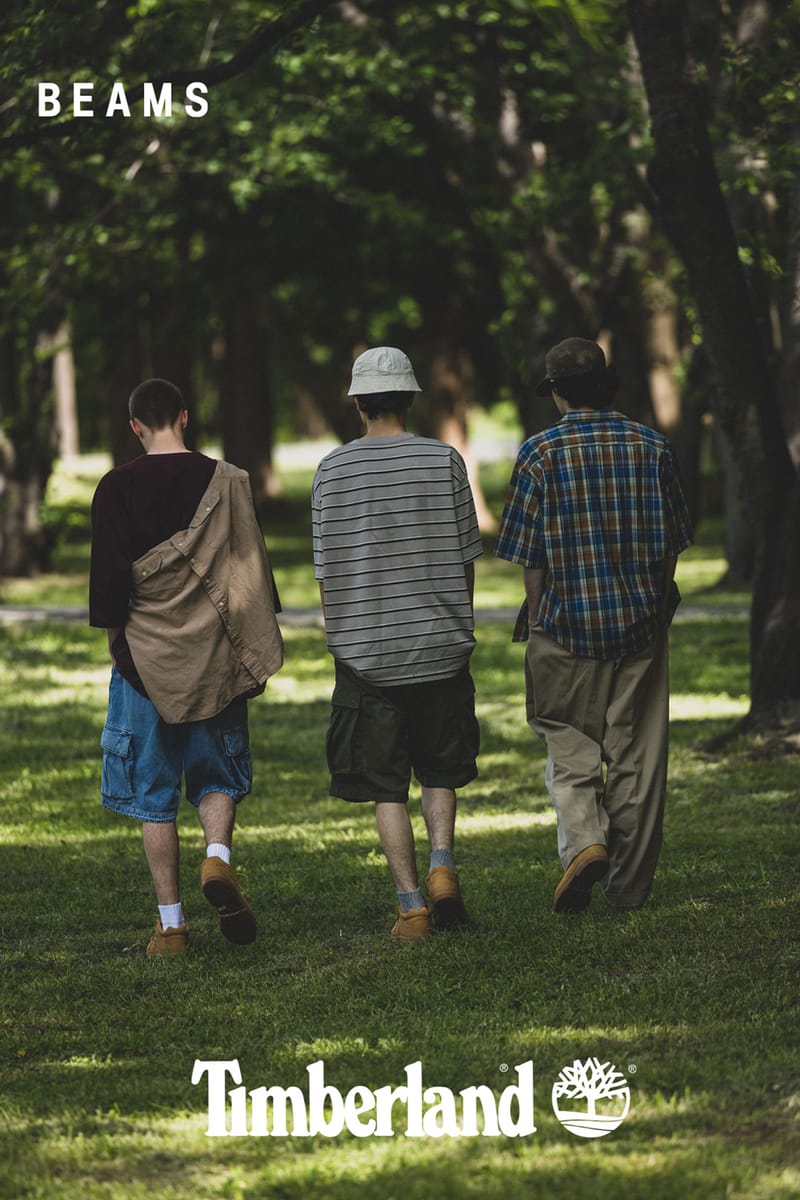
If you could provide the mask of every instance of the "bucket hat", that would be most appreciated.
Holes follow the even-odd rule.
[[[407,392],[420,392],[421,389],[415,377],[410,359],[403,351],[393,347],[383,346],[369,349],[357,357],[353,365],[351,385],[347,395],[354,396],[396,391]]]

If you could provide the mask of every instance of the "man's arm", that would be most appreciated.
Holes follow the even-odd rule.
[[[324,581],[318,581],[321,605],[323,618],[323,622],[325,622],[325,598]]]
[[[112,647],[117,638],[120,634],[122,630],[122,626],[112,627],[106,629],[107,635],[109,653],[112,661],[116,665]]]
[[[469,595],[471,607],[474,607],[474,589],[475,571],[474,560],[464,564],[464,569],[467,587]]]
[[[538,613],[544,586],[545,568],[523,568],[524,580],[530,625],[536,624],[538,620]]]

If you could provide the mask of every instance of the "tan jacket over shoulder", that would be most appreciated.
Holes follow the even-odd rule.
[[[283,661],[283,644],[275,613],[272,573],[262,534],[255,515],[247,471],[220,461],[188,528],[167,539],[132,564],[132,600],[125,632],[141,680],[161,717],[171,725],[217,716],[235,697],[262,692],[268,678],[279,670]]]

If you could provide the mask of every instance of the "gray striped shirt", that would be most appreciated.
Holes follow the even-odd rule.
[[[483,551],[464,461],[455,449],[438,441],[406,433],[387,437],[357,439],[333,450],[319,464],[312,490],[313,543],[316,579],[324,584],[327,642],[332,655],[374,683],[385,686],[424,682],[452,676],[466,663],[474,647],[474,622],[464,568]]]

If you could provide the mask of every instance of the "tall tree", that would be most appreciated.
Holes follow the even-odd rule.
[[[686,5],[672,0],[629,0],[628,9],[648,95],[654,150],[648,173],[665,229],[683,260],[702,326],[704,343],[714,374],[714,395],[717,415],[736,451],[748,503],[758,524],[760,539],[751,617],[751,707],[749,723],[769,722],[783,705],[800,703],[800,480],[790,454],[778,404],[776,374],[766,352],[717,171],[696,64],[689,53],[686,36]]]

